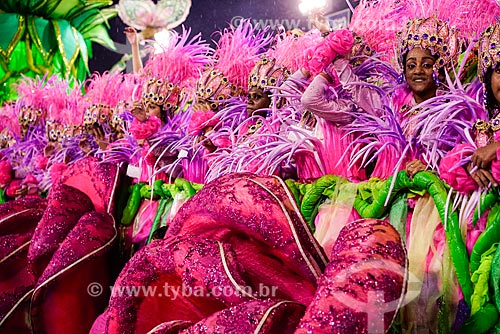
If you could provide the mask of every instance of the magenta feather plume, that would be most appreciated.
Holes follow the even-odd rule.
[[[220,37],[216,43],[217,45],[214,56],[215,62],[215,68],[225,75],[233,85],[246,90],[248,79],[251,71],[255,64],[260,59],[260,54],[264,52],[271,42],[271,36],[268,32],[269,28],[263,30],[259,30],[258,26],[253,26],[249,20],[245,19],[236,27],[231,27],[219,33]]]
[[[45,76],[42,78],[37,78],[23,77],[16,83],[15,88],[18,94],[18,100],[17,104],[20,106],[26,105],[27,106],[31,106],[35,108],[42,108],[45,104],[43,95],[39,93],[42,92],[47,82],[46,79],[48,78]]]
[[[20,126],[17,117],[15,103],[6,103],[0,107],[0,132],[6,132],[13,136],[20,136]]]
[[[318,30],[312,30],[311,31],[299,37],[283,32],[275,36],[272,47],[266,53],[268,58],[275,59],[277,65],[284,67],[293,73],[306,65],[308,59],[307,56],[307,50],[318,45],[322,39]]]
[[[148,76],[164,80],[188,90],[190,94],[194,93],[196,87],[196,83],[200,76],[205,66],[209,64],[212,48],[201,38],[201,34],[198,34],[193,37],[189,37],[191,30],[183,27],[182,32],[170,31],[170,39],[166,45],[161,45],[161,52],[152,54],[150,58],[146,63],[144,67],[144,73]]]
[[[396,36],[397,32],[403,30],[407,21],[416,18],[425,18],[435,16],[443,21],[447,21],[449,25],[459,30],[459,36],[470,41],[474,38],[484,29],[495,22],[495,17],[500,16],[500,7],[495,0],[423,0],[413,1],[381,0],[377,1],[367,0],[362,0],[354,11],[349,27],[352,31],[361,36],[372,49],[382,53],[383,60],[391,60],[395,63]]]

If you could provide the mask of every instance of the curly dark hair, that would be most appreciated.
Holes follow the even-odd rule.
[[[500,103],[495,98],[492,90],[491,83],[491,79],[494,68],[492,65],[487,71],[484,76],[484,81],[486,92],[484,103],[486,109],[487,109],[490,119],[494,117],[498,114],[500,107]],[[500,63],[498,63],[495,68],[495,70],[500,69]]]

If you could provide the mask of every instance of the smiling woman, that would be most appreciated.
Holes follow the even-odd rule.
[[[430,51],[419,47],[416,47],[408,52],[404,64],[404,75],[411,90],[416,103],[422,102],[436,95],[437,88],[436,79],[435,81],[436,76],[433,70],[435,63],[435,58]]]
[[[417,105],[436,96],[440,87],[440,79],[444,78],[445,68],[450,67],[457,58],[461,50],[461,44],[459,40],[457,31],[446,23],[434,17],[410,20],[407,24],[406,29],[398,33],[398,45],[397,49],[399,66],[403,71],[401,79],[405,79],[400,94],[395,95],[396,107],[399,111],[400,121],[404,134],[407,139],[415,135],[417,114],[419,110]],[[409,157],[406,169],[411,178],[418,172],[426,169],[427,165],[418,158],[417,153],[413,157]],[[406,91],[407,95],[403,97]]]

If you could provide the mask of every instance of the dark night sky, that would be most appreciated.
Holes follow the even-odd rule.
[[[236,17],[251,17],[263,23],[287,19],[284,23],[292,27],[297,25],[303,28],[307,28],[307,18],[300,13],[298,9],[299,0],[247,0],[243,1],[233,0],[218,0],[214,1],[198,0],[192,0],[191,9],[189,15],[184,23],[185,27],[191,27],[193,35],[197,33],[201,32],[204,39],[209,40],[212,33],[216,31],[227,27],[229,23]],[[102,72],[109,69],[117,62],[121,59],[122,55],[94,44],[93,49],[94,54],[90,62],[91,71],[95,71]],[[123,33],[125,26],[118,16],[110,21],[110,34],[112,38],[121,52],[130,52],[130,47],[126,45],[126,39]],[[331,0],[328,10],[328,13],[338,12],[348,8],[347,3],[343,0]],[[352,4],[356,4],[360,1],[351,1]],[[114,0],[115,4],[119,1]],[[347,9],[344,13],[348,13]]]

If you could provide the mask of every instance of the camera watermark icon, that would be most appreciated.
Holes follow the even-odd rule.
[[[96,282],[91,282],[87,287],[87,291],[88,295],[93,296],[91,297],[96,297],[100,296],[103,292],[103,288],[101,284]]]
[[[347,268],[335,277],[335,281],[343,282],[347,282],[349,278],[357,274],[365,275],[371,271],[384,271],[401,277],[403,281],[403,292],[399,298],[386,302],[384,290],[371,290],[367,292],[366,298],[366,302],[357,299],[341,291],[334,291],[330,294],[338,301],[349,308],[359,313],[367,313],[367,328],[369,334],[385,333],[384,324],[384,318],[385,314],[395,311],[408,304],[419,296],[421,291],[422,281],[406,269],[393,261],[377,259],[372,259],[359,262]]]

